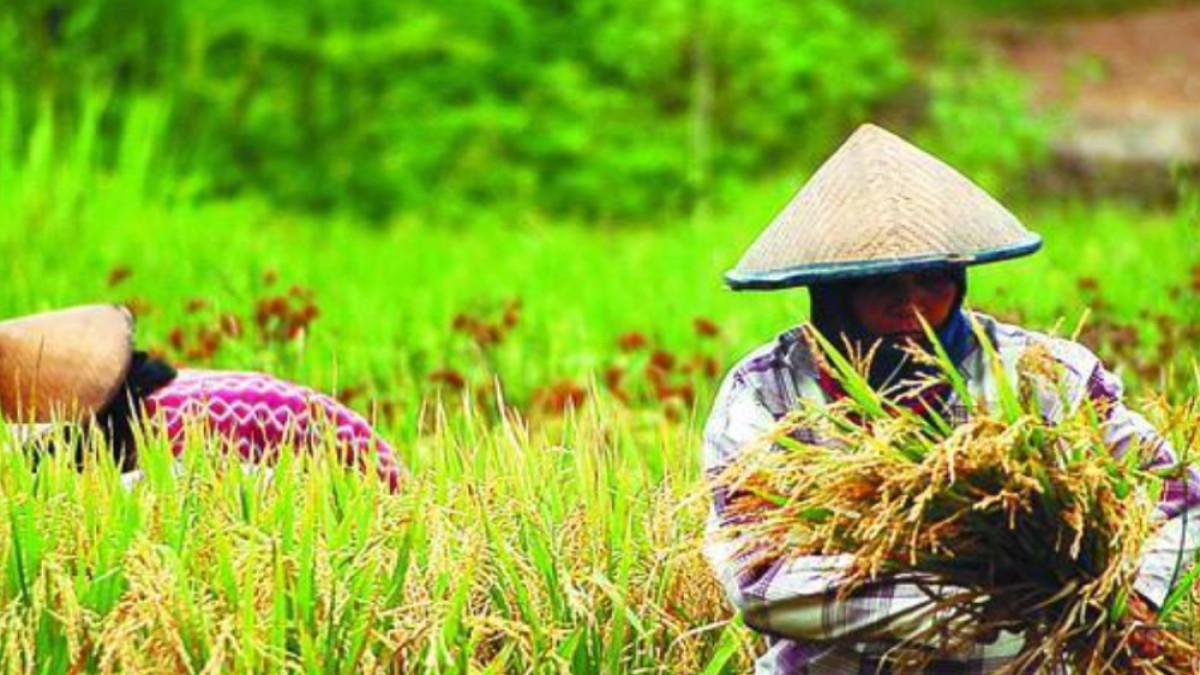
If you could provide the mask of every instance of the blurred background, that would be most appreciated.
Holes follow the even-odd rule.
[[[973,303],[1038,328],[1073,327],[1090,306],[1090,341],[1136,382],[1160,382],[1192,359],[1200,336],[1200,278],[1192,178],[1200,152],[1200,3],[1097,0],[884,1],[546,0],[311,0],[284,4],[265,0],[9,0],[0,5],[0,234],[9,283],[0,304],[7,315],[96,300],[126,302],[140,315],[142,344],[186,363],[273,369],[411,417],[429,392],[496,391],[529,410],[580,401],[592,388],[657,405],[675,400],[686,417],[731,360],[804,316],[804,293],[736,296],[721,289],[720,276],[822,160],[862,121],[881,123],[947,160],[1003,200],[1048,241],[1035,259],[982,269],[973,278]],[[643,377],[656,356],[674,384]]]
[[[343,211],[381,225],[405,213],[456,219],[481,208],[610,222],[655,222],[720,200],[731,189],[781,173],[808,170],[863,119],[874,119],[908,134],[992,188],[1064,192],[1104,171],[1136,164],[1149,175],[1199,154],[1194,108],[1200,95],[1196,40],[1200,24],[1195,4],[1117,0],[970,0],[960,3],[811,0],[807,2],[672,0],[662,2],[493,0],[450,3],[375,1],[281,3],[250,0],[178,3],[161,0],[21,0],[1,8],[5,161],[52,162],[72,149],[99,171],[141,171],[147,190],[171,198],[267,200],[277,208],[316,213]],[[1161,198],[1152,174],[1126,190],[1144,198]]]

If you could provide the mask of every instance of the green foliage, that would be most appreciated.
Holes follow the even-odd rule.
[[[990,191],[996,191],[1018,183],[1022,173],[1047,159],[1050,140],[1056,122],[1045,115],[1031,114],[1031,98],[1028,83],[992,55],[959,48],[930,74],[929,126],[919,138],[925,147]]]
[[[200,186],[213,196],[256,190],[284,204],[317,209],[348,207],[365,214],[502,202],[533,204],[555,212],[620,217],[688,207],[717,183],[815,160],[909,79],[904,57],[888,30],[847,9],[840,0],[806,2],[674,0],[658,3],[597,0],[566,4],[539,0],[476,0],[466,3],[366,0],[281,5],[263,0],[174,3],[148,0],[33,0],[0,7],[0,75],[19,95],[13,121],[24,144],[49,113],[57,138],[98,112],[102,124],[94,152],[108,164],[116,151],[112,131],[136,122],[133,109],[147,96],[163,100],[170,116],[165,137],[152,148],[158,169],[203,176]]]

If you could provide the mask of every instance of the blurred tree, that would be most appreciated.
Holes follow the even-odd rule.
[[[152,147],[161,173],[188,174],[210,196],[262,194],[283,205],[313,210],[350,209],[375,218],[406,209],[462,216],[481,205],[518,205],[589,218],[640,218],[692,208],[717,186],[812,164],[861,121],[911,83],[914,77],[895,34],[844,0],[718,2],[714,0],[468,0],[447,4],[428,0],[307,0],[282,4],[268,0],[26,0],[0,5],[0,78],[19,95],[9,145],[21,145],[49,104],[62,133],[68,133],[88,101],[103,100],[102,133],[93,158],[102,166],[118,162],[117,130],[130,124],[132,103],[149,96],[164,100],[170,116],[163,139]]]

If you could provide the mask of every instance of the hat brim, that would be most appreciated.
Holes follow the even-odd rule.
[[[750,272],[731,270],[724,275],[724,279],[731,290],[775,290],[806,286],[811,284],[948,267],[964,267],[1016,258],[1032,254],[1041,248],[1043,241],[1039,235],[1033,234],[1030,239],[1015,245],[986,250],[968,255],[943,254],[881,260],[852,261],[803,265],[785,269],[762,272]]]

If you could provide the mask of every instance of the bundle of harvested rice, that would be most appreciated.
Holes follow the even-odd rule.
[[[1200,673],[1200,651],[1188,641],[1180,605],[1189,599],[1196,573],[1180,577],[1156,617],[1133,589],[1145,544],[1164,520],[1155,514],[1160,493],[1185,470],[1154,471],[1143,468],[1154,449],[1134,444],[1116,455],[1104,444],[1105,409],[1092,400],[1072,405],[1060,398],[1056,413],[1044,409],[1063,380],[1059,364],[1045,349],[1029,348],[1013,372],[1007,372],[983,335],[979,338],[992,362],[998,391],[988,401],[974,395],[938,347],[935,358],[914,347],[914,357],[928,360],[938,374],[916,385],[917,389],[949,381],[957,401],[971,411],[967,422],[952,426],[938,410],[915,411],[871,390],[862,376],[861,364],[852,364],[814,332],[809,336],[823,368],[834,375],[847,396],[827,405],[804,403],[717,479],[731,499],[729,535],[736,541],[746,568],[803,555],[851,555],[854,561],[842,592],[848,594],[881,577],[918,575],[936,589],[924,611],[933,618],[925,631],[897,644],[888,657],[895,672],[919,672],[935,660],[959,654],[1005,630],[1025,635],[1024,648],[1004,669],[1009,673],[1094,673]],[[1180,418],[1195,437],[1200,420]]]

